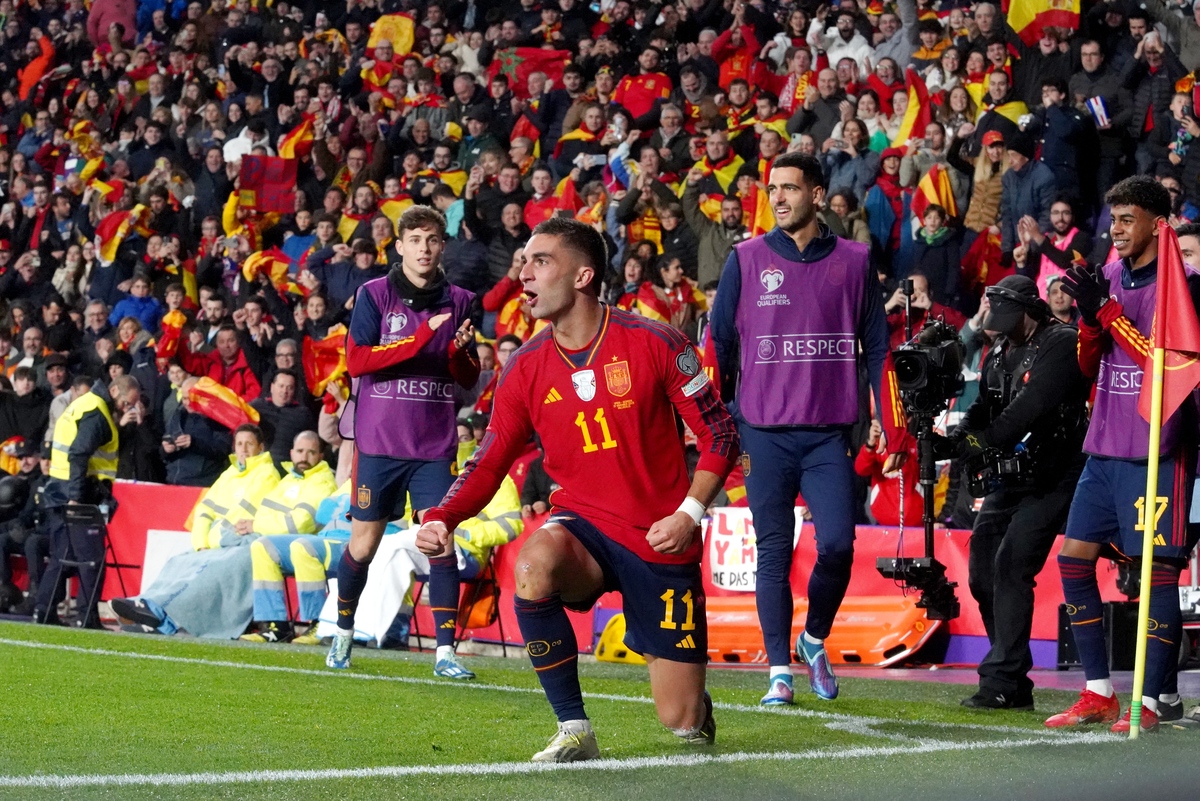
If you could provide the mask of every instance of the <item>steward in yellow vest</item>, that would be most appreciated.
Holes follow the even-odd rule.
[[[117,470],[119,441],[116,419],[140,400],[140,385],[132,376],[119,376],[107,387],[99,383],[68,406],[56,423],[53,434],[50,474],[44,493],[47,531],[50,537],[50,561],[39,590],[34,612],[36,623],[56,623],[56,610],[64,589],[62,560],[86,563],[73,569],[79,574],[79,599],[99,600],[96,591],[102,578],[104,558],[104,520],[98,513],[88,514],[89,508],[110,500]],[[81,626],[94,628],[100,627],[94,603],[88,605],[85,600],[80,611]]]

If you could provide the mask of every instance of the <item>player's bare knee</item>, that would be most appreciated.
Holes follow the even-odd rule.
[[[549,536],[541,536],[544,532],[539,530],[523,545],[516,561],[514,572],[516,590],[519,597],[530,600],[546,597],[554,592],[553,572],[558,560],[557,548]]]

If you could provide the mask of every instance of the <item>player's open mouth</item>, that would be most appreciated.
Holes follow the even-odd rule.
[[[538,293],[526,289],[523,294],[526,301],[531,307],[536,304]]]

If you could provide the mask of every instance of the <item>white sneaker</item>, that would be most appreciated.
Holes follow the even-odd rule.
[[[573,762],[600,758],[600,754],[595,734],[588,720],[559,723],[557,733],[546,748],[533,756],[531,762]]]

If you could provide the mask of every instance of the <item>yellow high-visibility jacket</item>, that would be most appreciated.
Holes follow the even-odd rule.
[[[192,545],[195,550],[200,550],[219,547],[223,528],[216,523],[223,521],[233,524],[242,519],[253,520],[258,512],[262,498],[280,482],[280,476],[273,463],[270,453],[264,452],[248,459],[244,468],[239,466],[235,456],[230,456],[231,464],[197,502],[192,514]]]
[[[283,463],[286,473],[276,486],[263,497],[253,520],[253,532],[260,535],[303,534],[315,533],[319,527],[316,521],[316,511],[321,501],[333,494],[337,489],[334,472],[326,462],[322,461],[302,474],[296,473],[292,462]]]
[[[519,493],[511,477],[505,476],[500,488],[492,499],[478,516],[464,521],[454,532],[456,545],[474,556],[481,566],[485,565],[493,547],[511,542],[522,533],[524,524],[520,512],[520,500]]]
[[[78,435],[80,422],[86,415],[97,411],[103,416],[111,435],[107,443],[101,445],[88,457],[87,476],[108,481],[115,481],[117,472],[119,449],[119,433],[106,399],[93,392],[87,392],[69,404],[56,423],[53,436],[50,473],[50,477],[66,481],[71,481],[69,455],[71,447]]]

